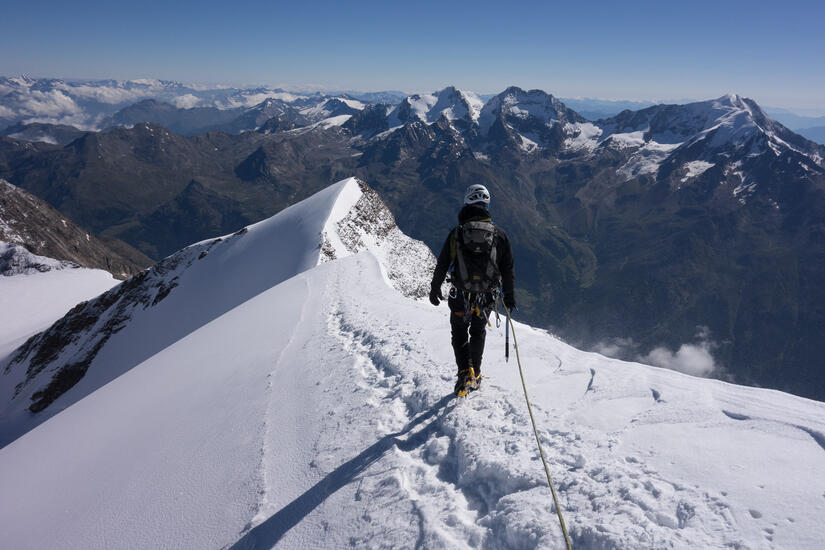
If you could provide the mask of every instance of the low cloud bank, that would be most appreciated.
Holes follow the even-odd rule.
[[[192,94],[184,94],[173,99],[172,101],[175,106],[179,108],[186,109],[194,108],[199,104],[201,100],[196,96]]]
[[[693,344],[684,344],[675,352],[665,347],[659,347],[652,350],[647,354],[639,358],[640,362],[677,371],[694,376],[706,377],[710,376],[717,370],[717,366],[710,350],[712,346],[709,342],[703,342],[697,345]]]
[[[658,346],[644,354],[639,352],[640,345],[631,338],[616,338],[600,342],[593,346],[593,350],[605,356],[627,360],[633,360],[643,363],[672,370],[699,377],[708,377],[721,374],[722,369],[713,356],[713,350],[719,346],[711,339],[708,327],[698,326],[696,334],[696,341],[682,344],[675,350],[667,346]]]

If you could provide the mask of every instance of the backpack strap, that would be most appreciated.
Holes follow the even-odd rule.
[[[457,253],[457,236],[459,229],[462,226],[458,226],[451,232],[450,239],[450,259],[455,261]]]
[[[492,246],[486,274],[489,281],[499,282],[500,276],[499,269],[498,271],[497,256],[498,232],[497,227],[494,226]]]
[[[469,276],[463,252],[458,251],[459,242],[459,236],[458,234],[462,226],[457,226],[453,234],[452,253],[455,253],[454,259],[456,262],[458,268],[460,281],[462,281],[462,286],[464,286],[469,279]]]

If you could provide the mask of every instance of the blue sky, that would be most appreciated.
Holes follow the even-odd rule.
[[[483,93],[499,92],[509,85],[543,89],[558,96],[656,100],[705,99],[731,91],[752,97],[763,105],[825,111],[825,2],[762,3],[757,1],[627,2],[301,2],[119,2],[112,0],[105,2],[4,2],[0,24],[0,74],[81,78],[156,78],[202,83],[251,84],[369,90],[433,91],[449,84]]]

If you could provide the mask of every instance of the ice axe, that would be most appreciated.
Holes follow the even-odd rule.
[[[509,313],[506,320],[505,335],[505,358],[506,362],[509,362],[509,342],[510,322],[510,318]]]

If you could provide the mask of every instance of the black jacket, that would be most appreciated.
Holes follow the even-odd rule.
[[[508,236],[500,227],[496,226],[496,261],[502,280],[503,293],[505,298],[512,298],[514,291],[514,266],[512,250]],[[431,285],[435,289],[440,288],[446,276],[448,270],[452,272],[454,262],[451,256],[451,240],[454,229],[450,231],[446,239],[438,258]],[[492,221],[486,208],[475,205],[465,205],[458,214],[459,225],[471,221]]]

